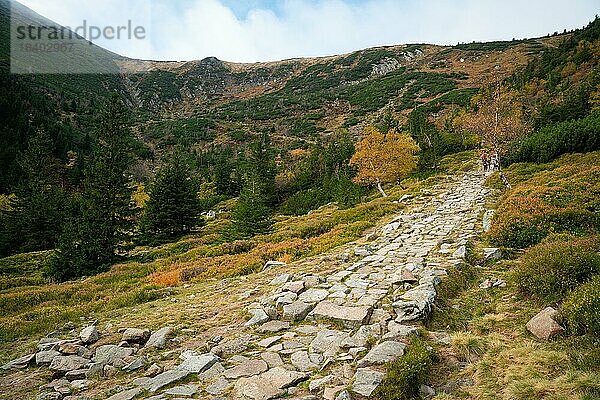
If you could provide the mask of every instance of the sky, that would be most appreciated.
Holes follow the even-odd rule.
[[[80,26],[84,20],[89,24],[101,27],[126,25],[130,19],[134,26],[143,26],[147,36],[141,40],[119,40],[97,39],[96,44],[128,57],[158,60],[191,60],[214,56],[222,60],[237,62],[273,61],[291,58],[333,55],[376,46],[412,43],[455,44],[462,42],[502,40],[537,37],[549,33],[583,27],[600,12],[600,0],[251,0],[18,0],[23,4],[37,12],[63,25],[73,27]]]

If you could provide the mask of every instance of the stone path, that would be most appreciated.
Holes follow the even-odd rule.
[[[467,241],[478,234],[478,216],[483,213],[484,200],[488,190],[483,187],[484,175],[480,173],[468,173],[401,214],[377,233],[377,237],[368,244],[354,247],[353,262],[342,263],[339,270],[325,276],[316,274],[285,274],[273,279],[271,293],[248,307],[249,319],[237,336],[213,339],[209,345],[210,352],[204,354],[188,350],[180,355],[181,362],[174,369],[163,371],[156,364],[153,371],[125,386],[108,400],[188,398],[265,400],[283,398],[342,400],[370,397],[385,376],[384,364],[404,354],[409,336],[417,334],[420,321],[430,313],[436,296],[436,287],[446,274],[446,268],[460,265],[463,261]],[[124,348],[101,346],[102,352],[91,359],[96,366],[100,358],[105,357],[100,369],[126,358],[129,366],[117,363],[117,367],[135,369],[144,365]],[[79,355],[67,360],[61,355],[60,363],[87,363],[77,366],[77,370],[91,369],[90,361]],[[132,340],[147,340],[148,332],[134,332]],[[148,339],[155,346],[168,331]]]

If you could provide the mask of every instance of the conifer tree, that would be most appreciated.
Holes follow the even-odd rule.
[[[83,190],[79,199],[80,212],[76,218],[70,222],[62,237],[48,272],[58,280],[65,280],[100,272],[108,268],[111,263],[115,261],[124,241],[131,233],[133,225],[132,187],[127,171],[134,161],[131,152],[133,137],[127,125],[127,109],[116,93],[108,101],[101,113],[97,131],[97,145],[92,157],[86,164],[84,173]]]
[[[264,133],[260,139],[251,145],[251,154],[245,167],[244,184],[237,204],[233,211],[233,223],[235,234],[240,237],[248,237],[255,234],[267,232],[270,228],[272,223],[271,216],[271,207],[275,201],[275,187],[276,165],[273,151],[268,134]]]
[[[60,235],[67,210],[66,196],[60,184],[60,164],[58,160],[53,154],[53,143],[49,135],[42,130],[29,139],[27,149],[16,157],[22,173],[23,180],[17,187],[15,193],[7,208],[0,217],[0,255],[6,255],[21,252],[27,252],[54,248],[57,243],[57,237]]]
[[[161,242],[178,237],[191,231],[199,223],[200,205],[198,194],[198,186],[192,176],[188,161],[182,151],[178,150],[173,154],[161,168],[157,174],[154,182],[149,189],[150,199],[146,202],[144,214],[141,224],[141,228],[143,241],[150,243]]]

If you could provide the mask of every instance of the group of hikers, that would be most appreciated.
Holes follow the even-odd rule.
[[[491,172],[500,170],[500,164],[498,152],[495,150],[485,149],[485,148],[481,150],[481,154],[480,156],[483,164],[484,172]]]

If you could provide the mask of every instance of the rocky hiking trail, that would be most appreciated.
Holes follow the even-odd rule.
[[[411,335],[417,335],[434,304],[437,286],[447,273],[447,268],[460,266],[464,261],[467,242],[482,231],[480,219],[484,212],[485,199],[491,190],[484,187],[485,175],[481,172],[469,172],[461,176],[454,176],[432,188],[427,196],[405,197],[406,208],[389,223],[370,235],[365,243],[346,246],[334,256],[338,261],[334,270],[317,273],[275,264],[271,271],[287,271],[271,280],[268,288],[260,297],[252,298],[253,290],[246,292],[249,319],[235,329],[228,329],[193,347],[170,338],[172,331],[168,326],[154,332],[143,329],[127,329],[122,332],[121,343],[99,345],[101,336],[95,326],[89,326],[74,340],[41,339],[37,353],[4,365],[5,369],[23,368],[33,364],[49,366],[57,379],[42,387],[38,399],[87,399],[86,390],[96,380],[102,380],[120,370],[127,371],[126,379],[100,387],[108,400],[191,398],[264,400],[284,398],[341,400],[369,398],[385,377],[385,364],[403,355]],[[148,363],[145,353],[149,351],[177,352],[177,363]],[[486,249],[488,257],[494,255],[493,249]]]

